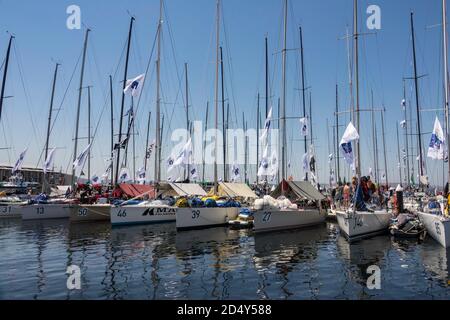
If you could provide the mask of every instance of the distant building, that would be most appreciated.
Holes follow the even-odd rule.
[[[26,167],[22,167],[20,171],[23,177],[24,181],[29,182],[36,182],[42,184],[44,176],[43,169]],[[72,176],[61,172],[52,171],[47,173],[47,179],[50,184],[59,185],[70,185],[71,183]],[[4,166],[0,165],[0,181],[4,182],[8,180],[12,175],[12,166]]]

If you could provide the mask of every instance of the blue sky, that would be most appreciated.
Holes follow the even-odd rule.
[[[6,95],[14,97],[6,100],[0,128],[0,146],[13,148],[0,151],[0,163],[11,164],[21,151],[28,146],[26,164],[36,166],[44,144],[46,123],[54,61],[62,63],[56,96],[55,108],[59,107],[81,51],[84,30],[67,30],[66,25],[66,8],[72,4],[80,5],[83,24],[92,28],[88,51],[85,85],[92,85],[93,127],[104,110],[92,154],[92,172],[100,175],[104,170],[109,151],[109,111],[104,109],[109,75],[119,71],[114,80],[116,115],[119,109],[120,95],[120,80],[123,76],[123,60],[121,56],[128,30],[130,11],[136,18],[130,61],[129,78],[145,72],[158,22],[159,0],[111,1],[102,0],[90,1],[23,1],[0,0],[0,62],[4,59],[8,38],[7,30],[15,34],[16,40],[11,60]],[[361,32],[370,32],[365,26],[367,7],[372,4],[380,5],[383,23],[377,35],[362,36],[360,57],[361,107],[369,107],[371,88],[374,92],[375,106],[386,106],[386,136],[390,180],[398,180],[395,122],[403,119],[400,106],[403,93],[402,78],[412,76],[409,14],[412,9],[415,13],[419,73],[428,75],[420,80],[420,100],[423,108],[440,108],[442,104],[442,61],[441,28],[432,26],[441,23],[441,0],[366,1],[359,0]],[[326,119],[332,122],[335,103],[335,84],[339,84],[341,109],[347,109],[349,104],[346,42],[337,39],[345,34],[347,25],[352,28],[352,0],[328,0],[310,1],[290,0],[288,48],[299,48],[298,26],[303,27],[307,84],[312,87],[313,125],[319,162],[319,175],[322,182],[327,181],[328,155]],[[274,103],[280,94],[281,81],[280,38],[282,11],[282,0],[223,0],[222,42],[226,64],[226,97],[231,102],[232,126],[241,126],[243,111],[250,127],[256,124],[256,97],[258,90],[264,96],[264,36],[269,36],[271,86]],[[185,61],[189,64],[191,107],[190,117],[194,120],[204,120],[206,101],[214,101],[214,36],[215,0],[165,0],[166,14],[164,25],[162,69],[163,111],[166,117],[166,133],[185,125],[183,101],[179,80],[183,75]],[[79,71],[78,67],[63,104],[51,137],[51,147],[58,147],[55,164],[65,172],[71,163]],[[153,59],[138,114],[136,147],[138,167],[142,162],[147,114],[155,111],[154,64]],[[295,117],[301,114],[301,103],[297,90],[299,86],[298,50],[288,52],[287,114]],[[301,179],[301,145],[298,122],[288,121],[288,131],[290,143],[289,152],[294,177]],[[373,162],[371,142],[370,115],[363,114],[361,127],[363,158],[362,172],[367,173]],[[427,161],[428,172],[434,183],[442,184],[442,163]],[[423,132],[430,132],[437,112],[422,113]],[[83,137],[87,135],[86,100],[84,95],[80,132]],[[407,82],[407,97],[415,108],[412,82]],[[164,160],[171,148],[168,142],[162,152]],[[424,148],[431,137],[424,134]],[[256,169],[252,167],[249,175],[254,176]],[[79,151],[87,142],[81,140]],[[343,116],[340,123],[349,122]]]

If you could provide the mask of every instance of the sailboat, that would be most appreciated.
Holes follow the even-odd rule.
[[[442,0],[442,14],[443,20],[442,25],[443,29],[444,69],[445,97],[445,110],[447,126],[446,127],[446,139],[443,135],[442,128],[440,134],[434,130],[430,146],[431,149],[437,150],[441,154],[437,158],[442,160],[445,158],[444,143],[448,146],[449,136],[449,93],[448,64],[447,23],[446,4],[446,0]],[[428,233],[438,242],[444,247],[446,248],[450,247],[450,217],[448,213],[449,207],[447,203],[446,213],[441,211],[439,215],[429,212],[418,212],[419,218],[426,228]],[[448,180],[450,183],[450,161],[448,161]]]
[[[124,105],[126,88],[130,85],[130,81],[134,84],[135,93],[139,92],[140,90],[144,75],[142,75],[135,79],[131,80],[127,79],[128,66],[129,60],[133,25],[135,18],[131,16],[130,21],[129,30],[128,34],[125,67],[123,82],[123,88],[120,118],[119,137],[119,141],[117,151],[116,184],[119,178],[120,149],[128,143],[130,130],[131,128],[129,124],[127,136],[122,142],[122,126]],[[71,222],[109,221],[110,221],[112,207],[106,200],[105,203],[81,204],[72,210],[70,217]],[[110,91],[111,106],[113,101],[112,84],[112,77],[110,77]],[[113,150],[111,150],[111,164],[108,170],[113,171]],[[133,105],[128,113],[130,117],[134,122]],[[89,107],[90,105],[90,91],[88,91],[89,101]],[[89,140],[89,145],[90,147],[90,133],[88,134]],[[88,158],[90,158],[90,151],[88,151]],[[114,149],[113,142],[112,140],[112,149]],[[111,139],[113,139],[113,134],[111,134]],[[81,166],[81,169],[84,165],[84,162]],[[78,107],[78,113],[79,111],[79,105]],[[112,111],[112,105],[111,107],[111,113]],[[90,116],[90,110],[89,112],[89,118]],[[111,126],[112,124],[112,118],[111,120]]]
[[[76,199],[61,198],[51,199],[43,193],[29,202],[31,203],[22,207],[22,219],[25,220],[61,219],[68,219],[73,211],[78,207]],[[72,173],[72,187],[74,186],[75,178],[75,162],[82,163],[85,161],[87,152],[89,151],[90,145],[77,158],[78,136],[79,120],[84,74],[85,65],[87,53],[87,46],[90,29],[86,29],[84,40],[79,90],[78,95],[78,99],[74,145],[74,165]],[[50,133],[51,113],[50,113],[47,134],[46,149],[46,154],[48,150],[48,140]],[[58,64],[55,70],[55,74],[53,84],[56,84],[56,79]],[[51,101],[50,112],[52,111],[52,103]],[[54,94],[54,85],[53,87],[52,97]],[[45,182],[43,187],[45,190]],[[81,158],[85,160],[80,161]]]
[[[353,206],[346,211],[337,210],[336,215],[340,231],[349,241],[370,237],[374,235],[387,232],[391,217],[391,213],[384,209],[368,211],[360,198],[362,191],[361,182],[359,182],[355,195],[355,200]],[[339,146],[344,157],[350,165],[354,166],[357,178],[361,176],[359,133],[360,117],[359,112],[359,81],[358,48],[358,11],[357,0],[354,0],[354,30],[355,52],[356,94],[356,129],[350,121]],[[352,142],[356,141],[356,154],[357,160],[353,159],[353,153]]]
[[[321,208],[321,201],[326,198],[308,181],[286,181],[286,156],[285,158],[286,149],[282,147],[282,161],[280,176],[282,180],[277,189],[271,194],[275,197],[285,196],[285,199],[276,201],[275,199],[267,196],[262,200],[260,199],[255,202],[254,221],[254,232],[262,232],[276,230],[290,229],[317,225],[323,223],[326,217],[326,210]],[[283,125],[281,130],[283,145],[286,140],[285,112],[286,102],[286,59],[287,27],[287,16],[288,0],[284,1],[284,36],[283,65],[282,89],[283,93],[281,108],[281,124]],[[263,169],[267,161],[265,154],[261,163]],[[295,203],[293,204],[287,199],[292,199]],[[266,119],[266,127],[270,120]],[[305,139],[305,148],[306,146],[306,137]]]
[[[223,225],[227,225],[230,220],[234,220],[238,216],[239,208],[235,207],[199,207],[197,208],[178,208],[176,214],[176,226],[177,230],[181,230],[190,229],[210,227]],[[220,14],[221,0],[216,0],[216,64],[215,87],[215,128],[217,133],[218,125],[218,104],[219,100],[218,95],[219,59],[220,45]],[[214,176],[214,194],[218,194],[218,170],[217,166],[218,152],[218,146],[217,139],[215,139]]]

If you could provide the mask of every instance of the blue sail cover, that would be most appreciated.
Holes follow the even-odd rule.
[[[359,183],[356,190],[354,197],[353,202],[355,205],[355,209],[358,211],[367,211],[367,209],[366,205],[364,201],[363,191],[362,188],[361,183]]]

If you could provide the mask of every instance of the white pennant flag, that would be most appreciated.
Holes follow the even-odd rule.
[[[301,135],[304,136],[308,136],[309,132],[309,128],[308,119],[307,117],[300,119],[301,131]]]
[[[274,177],[277,175],[278,171],[278,159],[277,152],[274,150],[272,153],[270,164],[270,168],[269,175],[273,177]]]
[[[268,116],[265,122],[265,125],[263,133],[260,138],[260,141],[265,141],[268,136],[269,131],[271,126],[272,116],[272,108],[271,108],[268,114]]]
[[[231,177],[232,182],[236,182],[237,181],[240,179],[240,168],[235,164],[233,164],[231,168],[232,179]]]
[[[269,174],[269,167],[270,165],[268,157],[268,147],[267,145],[264,151],[263,156],[260,162],[260,166],[258,170],[258,175],[259,177],[264,176],[268,176]]]
[[[352,144],[351,142],[359,139],[359,135],[357,131],[351,122],[350,122],[346,130],[340,143],[340,149],[342,154],[346,161],[349,165],[353,165],[354,161],[354,158]]]
[[[190,169],[190,179],[194,181],[198,180],[199,176],[198,178],[198,171],[196,166],[191,166]]]
[[[12,170],[13,175],[14,174],[18,171],[22,169],[23,162],[28,149],[27,147],[21,154],[20,154],[18,159],[15,164],[15,165]]]
[[[167,173],[170,173],[173,169],[175,167],[174,165],[175,161],[171,155],[167,160],[166,165],[167,163]]]
[[[140,182],[144,182],[146,178],[146,172],[144,167],[139,168],[136,172],[136,176],[139,178],[137,180]]]
[[[373,171],[371,167],[369,169],[369,176],[372,177],[373,177]]]
[[[91,178],[90,181],[91,181],[93,185],[98,185],[100,184],[100,180],[98,176],[94,174]]]
[[[54,154],[56,150],[54,147],[53,149],[51,149],[47,156],[47,158],[44,163],[43,168],[43,170],[44,174],[45,174],[52,169],[53,163]]]
[[[308,173],[310,169],[310,164],[309,159],[310,161],[309,153],[305,153],[303,156],[302,161],[303,167],[303,171],[306,173]]]
[[[445,137],[440,123],[438,117],[436,117],[434,125],[434,127],[431,139],[428,150],[428,157],[435,160],[443,160],[445,156]]]
[[[77,158],[73,164],[74,169],[82,169],[88,157],[89,152],[91,145],[89,144]]]
[[[119,183],[124,183],[131,182],[132,180],[130,172],[131,171],[127,168],[122,168],[119,174]]]
[[[336,185],[336,181],[334,172],[332,171],[331,170],[330,177],[330,186],[333,187]]]
[[[185,165],[189,165],[187,164],[191,163],[192,153],[192,140],[190,137],[188,141],[181,151],[178,157],[175,161],[174,166]]]
[[[404,120],[400,122],[400,125],[402,129],[405,129],[407,126],[407,122],[408,121]]]
[[[143,81],[145,77],[145,74],[142,74],[137,77],[133,79],[129,80],[127,80],[126,85],[124,91],[125,94],[130,94],[134,97],[140,96],[139,95],[142,85]]]
[[[333,154],[329,154],[328,159],[330,160],[327,162],[331,163],[333,161],[334,157],[334,155]]]

